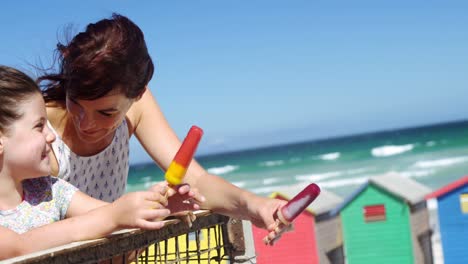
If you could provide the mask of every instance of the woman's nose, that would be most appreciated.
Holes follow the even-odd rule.
[[[81,111],[79,115],[79,128],[82,132],[83,130],[85,131],[90,129],[94,127],[96,122],[85,113],[83,112],[85,111]]]

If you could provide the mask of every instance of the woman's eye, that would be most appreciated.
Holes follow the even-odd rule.
[[[113,113],[100,112],[100,114],[102,114],[104,116],[109,117],[113,115]]]

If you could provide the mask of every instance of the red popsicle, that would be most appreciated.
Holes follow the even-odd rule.
[[[264,243],[272,245],[280,236],[284,232],[290,229],[290,225],[295,218],[300,214],[317,198],[320,193],[320,188],[316,184],[312,183],[305,188],[275,213],[274,218],[276,218],[276,226],[274,230],[269,235],[264,238]]]
[[[187,170],[197,148],[199,142],[203,134],[203,130],[196,126],[192,126],[189,131],[182,144],[170,165],[165,174],[165,178],[169,184],[173,185],[177,185],[182,183]]]
[[[281,222],[286,225],[290,223],[312,203],[317,197],[320,193],[320,188],[316,184],[312,183],[305,188],[277,212],[277,215]]]

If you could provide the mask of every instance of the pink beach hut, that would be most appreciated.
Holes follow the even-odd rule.
[[[342,244],[340,238],[339,218],[336,217],[332,218],[328,217],[330,211],[337,206],[342,203],[342,199],[336,195],[326,190],[322,189],[320,194],[316,200],[300,215],[294,220],[293,230],[283,235],[279,241],[273,246],[267,246],[263,244],[263,238],[268,234],[265,230],[252,226],[253,236],[256,256],[258,264],[291,263],[335,263],[327,258],[327,253],[331,252]],[[309,184],[304,183],[282,189],[278,192],[274,192],[271,196],[279,199],[288,200],[292,198]]]

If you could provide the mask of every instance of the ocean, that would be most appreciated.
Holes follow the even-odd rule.
[[[369,177],[376,176],[389,172],[396,172],[403,176],[411,178],[423,184],[432,189],[437,189],[463,176],[468,175],[468,121],[463,121],[419,127],[371,133],[335,138],[259,148],[227,153],[222,153],[196,157],[197,161],[209,172],[220,176],[238,186],[249,190],[259,195],[266,196],[287,186],[302,182],[313,182],[326,189],[344,198],[365,182]],[[143,190],[155,182],[162,181],[165,177],[160,168],[153,164],[138,164],[130,167],[127,191]]]

